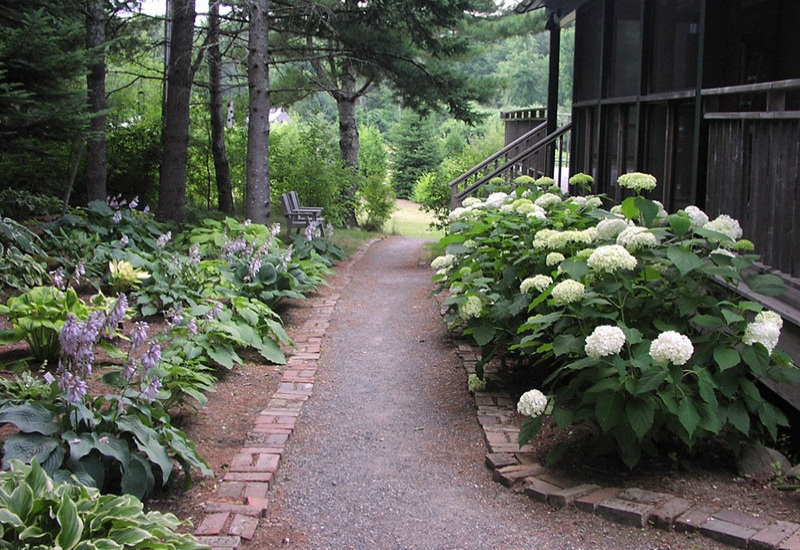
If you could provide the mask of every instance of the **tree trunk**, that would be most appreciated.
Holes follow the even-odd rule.
[[[245,216],[254,222],[265,224],[269,223],[270,213],[269,150],[269,126],[270,94],[268,75],[268,20],[269,0],[249,0],[250,22],[248,45],[249,53],[247,62],[249,97],[249,111]]]
[[[162,141],[163,146],[159,190],[159,197],[156,218],[161,221],[183,222],[185,201],[189,135],[189,112],[192,77],[192,48],[195,13],[195,0],[173,0],[173,14],[170,53],[167,65],[166,95]]]
[[[357,221],[355,207],[355,197],[359,187],[357,178],[358,168],[358,154],[360,145],[356,115],[356,103],[358,96],[356,89],[356,77],[351,63],[345,60],[342,64],[341,83],[341,89],[333,94],[337,103],[339,124],[339,135],[340,155],[345,167],[351,169],[353,174],[352,185],[343,191],[344,215],[345,224],[352,227],[357,226]]]
[[[87,74],[88,106],[89,111],[92,116],[90,123],[90,134],[87,141],[86,150],[86,162],[87,196],[88,201],[99,200],[106,200],[107,192],[107,172],[108,168],[105,129],[106,124],[105,79],[105,0],[87,0],[87,15],[86,22],[87,36],[86,40],[87,48],[95,56]]]
[[[232,194],[232,186],[228,160],[225,145],[225,116],[223,112],[223,103],[221,77],[222,58],[219,46],[220,35],[219,28],[219,0],[211,0],[209,7],[209,56],[208,61],[209,67],[211,130],[211,148],[214,162],[219,210],[230,215],[234,213],[234,206]]]

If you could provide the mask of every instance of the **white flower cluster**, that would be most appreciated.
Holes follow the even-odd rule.
[[[681,366],[688,362],[694,351],[693,345],[690,339],[686,336],[675,331],[665,331],[658,335],[656,339],[652,341],[649,352],[650,355],[655,361],[664,363],[671,362],[676,365]]]
[[[451,267],[456,263],[457,259],[456,255],[450,254],[444,254],[446,255],[436,257],[431,263],[431,267],[437,271]]]
[[[485,202],[486,206],[498,208],[504,204],[508,198],[508,194],[503,192],[496,192],[491,194],[487,198]]]
[[[616,243],[624,247],[629,251],[635,251],[643,248],[658,247],[658,240],[655,235],[646,228],[635,226],[631,226],[626,228],[617,236]]]
[[[636,258],[629,253],[627,249],[620,245],[610,245],[600,246],[594,250],[587,260],[587,264],[596,271],[606,271],[612,273],[620,269],[629,270],[633,270],[638,263]]]
[[[574,280],[568,279],[557,284],[552,291],[552,296],[556,304],[563,305],[579,301],[584,297],[585,291],[585,286],[581,283]]]
[[[558,265],[565,260],[565,256],[558,252],[551,252],[547,254],[545,261],[547,266],[552,267]]]
[[[624,230],[629,227],[630,223],[629,221],[623,218],[615,217],[610,218],[605,218],[598,223],[596,227],[598,238],[602,240],[613,240]]]
[[[474,373],[469,375],[468,380],[468,390],[472,393],[480,392],[486,389],[486,381],[477,376],[478,375]]]
[[[656,187],[656,179],[653,175],[637,172],[620,175],[617,181],[620,187],[628,188],[638,191],[650,191]]]
[[[558,204],[562,202],[560,197],[552,193],[546,193],[538,197],[534,202],[534,204],[540,207],[545,209]]]
[[[552,177],[542,176],[534,181],[534,184],[538,187],[543,189],[555,186],[555,181]]]
[[[722,214],[713,220],[704,224],[702,228],[725,234],[727,236],[733,241],[735,241],[742,237],[743,232],[739,223],[737,220],[725,214]]]
[[[602,207],[602,199],[596,196],[572,196],[569,200],[572,204],[589,209],[598,208]]]
[[[458,221],[459,219],[467,217],[467,214],[471,211],[466,208],[462,207],[458,207],[454,209],[449,213],[449,221],[452,222]]]
[[[768,351],[771,355],[778,342],[783,324],[783,320],[779,314],[771,311],[765,311],[756,315],[754,322],[747,324],[743,338],[743,343],[747,345],[752,345],[756,343],[762,344]]]
[[[588,356],[595,359],[616,354],[620,352],[626,341],[625,335],[620,327],[608,325],[603,325],[595,328],[593,332],[586,338],[584,350]]]
[[[537,249],[544,249],[555,250],[563,248],[569,244],[574,243],[591,244],[596,237],[597,233],[595,228],[590,228],[582,231],[576,230],[571,230],[561,231],[550,229],[542,229],[535,234],[533,242],[533,247]]]
[[[466,208],[483,206],[483,201],[477,197],[471,196],[466,198],[462,202],[462,206]]]
[[[547,218],[546,213],[544,209],[534,204],[534,209],[527,214],[527,219],[531,219],[535,218],[546,222]]]
[[[523,280],[520,285],[520,292],[527,295],[531,289],[534,289],[541,293],[553,283],[553,280],[550,276],[539,274]]]
[[[688,215],[691,220],[692,227],[702,227],[709,222],[709,218],[707,214],[702,210],[696,206],[691,205],[684,208],[684,212]]]
[[[517,406],[517,410],[520,414],[534,418],[542,415],[546,409],[547,405],[547,397],[540,391],[535,389],[525,392],[519,399]]]
[[[482,300],[477,296],[471,295],[467,297],[466,301],[459,305],[459,315],[465,321],[471,318],[477,318],[481,316],[483,305]]]

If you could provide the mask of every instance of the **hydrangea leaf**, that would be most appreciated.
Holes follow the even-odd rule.
[[[700,267],[703,266],[703,261],[698,255],[688,250],[685,250],[679,246],[672,246],[667,249],[667,256],[679,271],[684,276],[691,271]]]
[[[686,430],[690,438],[692,437],[698,426],[700,421],[700,416],[692,399],[688,398],[684,398],[680,402],[678,410],[678,418],[681,424]]]
[[[619,424],[623,414],[625,402],[625,396],[620,392],[602,394],[596,403],[595,408],[595,414],[599,425],[603,432],[607,432],[615,426]]]
[[[722,371],[735,366],[740,363],[741,359],[738,351],[732,348],[722,345],[715,347],[713,354],[714,360]]]
[[[748,277],[746,281],[749,288],[755,292],[765,296],[778,296],[786,292],[787,288],[784,282],[777,276],[770,274],[755,274]]]
[[[655,408],[652,402],[646,399],[632,399],[626,405],[626,414],[631,428],[634,432],[639,440],[642,440],[652,426],[654,419]]]
[[[741,401],[733,401],[728,406],[726,410],[726,415],[728,420],[738,431],[747,436],[750,430],[750,418],[743,402]]]

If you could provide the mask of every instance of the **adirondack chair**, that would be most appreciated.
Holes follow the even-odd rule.
[[[310,226],[315,226],[315,232],[318,228],[319,233],[324,237],[324,219],[322,216],[322,208],[316,207],[303,207],[299,205],[299,200],[295,191],[282,194],[280,198],[287,226],[287,235],[291,234],[292,229],[296,229],[298,234]]]

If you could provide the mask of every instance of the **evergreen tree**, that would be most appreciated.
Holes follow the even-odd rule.
[[[411,110],[405,110],[399,122],[393,130],[392,140],[393,146],[393,169],[392,180],[394,189],[398,198],[409,199],[413,194],[414,186],[419,178],[427,173],[435,172],[441,162],[442,158],[435,132],[432,119],[421,116]]]

